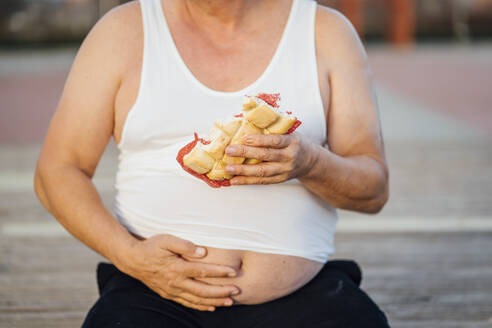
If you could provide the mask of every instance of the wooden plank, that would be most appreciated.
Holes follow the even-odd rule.
[[[337,234],[337,258],[353,258],[361,264],[364,274],[362,286],[388,315],[394,327],[487,327],[492,316],[492,233],[454,233],[420,234]],[[0,327],[38,327],[79,326],[89,308],[97,298],[97,290],[95,278],[95,266],[102,258],[77,241],[71,238],[19,238],[7,237],[0,240],[1,263],[0,272]]]

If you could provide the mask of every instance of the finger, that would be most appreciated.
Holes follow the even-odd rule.
[[[202,281],[197,280],[193,279],[185,279],[180,283],[178,287],[184,291],[200,297],[215,298],[227,297],[232,296],[234,292],[238,293],[239,289],[232,285],[224,285],[226,286],[209,284]]]
[[[291,143],[293,136],[289,134],[282,135],[276,134],[269,134],[265,135],[259,134],[252,135],[248,135],[243,138],[243,141],[245,145],[260,147],[283,148],[287,147]]]
[[[246,145],[234,144],[236,145],[231,145],[226,148],[226,154],[230,156],[238,157],[253,158],[265,161],[276,162],[280,162],[284,161],[288,159],[288,155],[284,149],[279,149],[260,147],[244,146]]]
[[[198,310],[203,311],[214,311],[215,309],[215,307],[214,306],[206,305],[195,304],[184,299],[180,297],[173,297],[172,300],[184,306]]]
[[[191,303],[199,305],[212,306],[229,306],[233,304],[233,300],[230,298],[204,298],[194,295],[190,293],[182,292],[184,293],[180,293],[180,297]]]
[[[285,181],[289,178],[288,177],[286,173],[270,177],[258,177],[240,176],[236,176],[232,179],[230,180],[233,185],[255,184],[271,184],[280,183]]]
[[[252,165],[245,164],[241,165],[236,165],[228,164],[226,167],[226,172],[231,174],[245,176],[268,177],[285,173],[289,171],[288,166],[283,163],[273,162],[266,162]]]
[[[175,253],[193,257],[203,257],[207,252],[205,248],[197,246],[193,243],[191,241],[187,240],[168,234],[164,234],[159,236],[160,237],[159,242],[159,246],[163,249],[165,249]]]
[[[178,265],[178,269],[185,275],[188,277],[232,277],[238,275],[235,269],[231,267],[227,266],[208,263],[181,261]]]

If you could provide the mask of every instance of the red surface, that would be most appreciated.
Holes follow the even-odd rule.
[[[461,120],[487,132],[492,136],[492,96],[490,78],[492,74],[492,66],[488,60],[472,55],[473,49],[462,51],[438,47],[435,49],[401,52],[385,49],[377,49],[369,50],[369,57],[376,81],[404,96]],[[56,108],[68,72],[64,73],[42,73],[27,75],[0,76],[0,143],[38,142],[43,140],[50,120]],[[478,49],[478,51],[491,51]]]
[[[194,135],[195,139],[183,147],[179,150],[176,158],[178,162],[185,171],[202,180],[206,182],[210,186],[214,188],[218,188],[222,186],[230,186],[230,180],[212,180],[207,177],[206,174],[200,174],[196,172],[184,165],[183,161],[183,157],[190,152],[194,148],[198,141],[202,142],[202,144],[208,144],[212,141],[207,141],[203,139],[198,137],[197,133],[195,131]]]
[[[374,51],[368,54],[376,81],[403,96],[413,99],[422,104],[428,105],[434,110],[448,114],[469,124],[485,131],[492,137],[492,97],[491,86],[492,66],[491,61],[473,57],[465,51],[461,52],[450,50],[449,54],[439,51],[426,50],[417,53],[412,51],[402,52]]]
[[[280,100],[280,94],[278,93],[270,94],[262,93],[257,95],[258,96],[256,97],[261,99],[271,106],[275,108],[277,108],[280,106],[276,103]]]
[[[296,119],[296,120],[292,126],[287,132],[286,134],[289,134],[295,131],[296,128],[300,126],[302,122],[300,120]]]
[[[43,140],[51,118],[56,109],[57,104],[66,78],[66,74],[61,74],[44,74],[25,76],[7,76],[0,77],[0,142],[12,142],[23,143]]]

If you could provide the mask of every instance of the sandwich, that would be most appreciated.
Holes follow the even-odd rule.
[[[241,144],[244,137],[253,134],[290,134],[302,123],[289,111],[280,111],[277,103],[280,99],[279,93],[271,94],[261,93],[253,96],[245,96],[241,113],[233,116],[215,121],[206,139],[199,138],[195,131],[194,135],[195,139],[179,150],[176,159],[185,171],[204,181],[210,186],[216,188],[230,185],[229,181],[233,176],[225,171],[227,164],[245,164],[254,165],[262,161],[254,158],[232,157],[225,154],[225,149],[228,145]]]

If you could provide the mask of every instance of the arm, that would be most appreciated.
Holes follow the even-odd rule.
[[[112,48],[115,43],[103,41],[115,38],[107,33],[109,29],[117,28],[118,22],[113,12],[98,22],[81,45],[68,77],[56,111],[52,119],[38,160],[34,182],[35,191],[43,205],[71,234],[121,268],[122,256],[131,246],[136,241],[111,215],[104,207],[100,197],[91,180],[101,156],[111,136],[113,123],[113,100],[118,90],[122,61],[114,60],[117,49]]]
[[[204,257],[207,250],[188,241],[169,235],[158,235],[142,241],[135,238],[106,210],[91,179],[102,154],[113,132],[114,120],[114,103],[127,65],[133,53],[124,38],[131,34],[136,25],[130,23],[136,14],[135,2],[112,11],[96,24],[84,41],[75,59],[55,114],[52,119],[37,165],[34,182],[35,191],[45,208],[76,238],[106,258],[122,271],[140,280],[163,297],[171,299],[186,306],[205,311],[211,306],[222,306],[235,288],[205,284],[188,277],[223,277],[235,272],[233,268],[212,264],[186,261],[180,256]],[[203,250],[199,255],[196,250]]]
[[[327,143],[329,150],[318,145],[307,156],[314,158],[312,168],[299,179],[307,188],[335,207],[369,213],[376,213],[380,211],[389,198],[388,172],[375,95],[366,53],[356,32],[348,21],[343,16],[332,10],[321,7],[318,13],[319,22],[317,34],[318,55],[330,72],[329,79],[332,91],[327,120]]]
[[[252,135],[252,142],[243,139],[244,145],[227,146],[226,153],[230,156],[236,156],[259,159],[265,162],[253,165],[226,165],[227,172],[239,175],[231,179],[231,184],[265,184],[282,182],[296,177],[304,186],[334,207],[369,213],[376,213],[381,210],[388,198],[388,171],[386,163],[376,101],[373,91],[367,59],[364,49],[354,29],[344,17],[334,11],[321,7],[317,17],[317,55],[322,67],[326,67],[330,73],[328,77],[332,91],[329,112],[327,118],[327,141],[328,149],[316,144],[298,132],[291,135]]]

